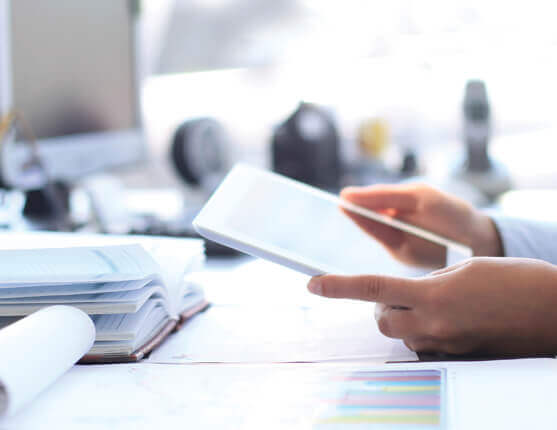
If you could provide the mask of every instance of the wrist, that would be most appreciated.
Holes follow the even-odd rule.
[[[501,257],[504,255],[501,237],[495,223],[490,216],[487,215],[478,211],[475,215],[474,226],[475,225],[472,245],[474,256],[482,256]]]

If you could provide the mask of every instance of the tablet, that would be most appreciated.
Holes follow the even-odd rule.
[[[194,220],[193,227],[204,237],[251,255],[263,258],[312,276],[328,273],[345,274],[369,274],[376,273],[417,276],[425,271],[409,267],[393,258],[381,244],[363,231],[341,211],[341,207],[444,246],[447,250],[447,263],[452,264],[473,255],[470,248],[417,227],[342,200],[337,196],[271,172],[239,163],[229,173]]]

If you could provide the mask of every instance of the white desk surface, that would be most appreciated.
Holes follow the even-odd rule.
[[[229,349],[228,358],[236,363],[218,364],[193,364],[179,355],[171,365],[167,359],[174,353],[156,356],[136,364],[76,366],[16,416],[0,422],[0,430],[55,429],[146,429],[161,428],[222,429],[309,429],[322,408],[319,397],[324,377],[338,371],[380,365],[372,358],[322,363],[270,363],[270,358],[288,359],[287,352],[293,350],[312,351],[305,336],[293,349],[283,334],[275,343],[258,337],[244,339],[245,357],[251,357],[260,344],[261,351],[278,342],[287,345],[284,352],[260,353],[260,360],[243,360],[238,348]],[[450,428],[466,429],[495,428],[517,429],[532,428],[554,428],[557,421],[557,391],[557,365],[554,359],[540,359],[476,363],[449,363],[449,412],[452,420]],[[288,307],[332,309],[324,299],[309,295],[305,289],[305,277],[258,260],[238,269],[238,261],[232,264],[210,263],[208,272],[200,276],[206,281],[208,298],[219,306],[230,306],[238,310],[254,308],[269,311],[269,317],[260,312],[258,326],[276,328],[277,323],[269,324],[281,314],[289,315]],[[440,364],[387,364],[391,367],[440,367]],[[256,272],[260,283],[249,282],[239,285],[239,272],[248,279]],[[362,332],[369,329],[371,316],[363,322]],[[294,330],[287,323],[285,332],[293,336]],[[280,336],[281,330],[274,330],[270,336]],[[352,305],[337,301],[339,307]],[[235,333],[232,327],[228,332],[231,337]],[[167,344],[178,343],[174,338]],[[224,324],[235,324],[233,319]],[[218,346],[209,352],[218,351]]]

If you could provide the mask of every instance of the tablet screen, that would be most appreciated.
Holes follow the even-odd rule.
[[[255,176],[249,180],[236,182],[234,177],[227,178],[203,211],[218,212],[218,217],[205,217],[205,225],[213,230],[254,246],[302,263],[328,273],[360,274],[369,273],[385,273],[411,275],[422,274],[423,270],[411,268],[395,260],[379,243],[353,223],[339,208],[333,196],[308,186],[290,181],[271,173],[250,169]]]

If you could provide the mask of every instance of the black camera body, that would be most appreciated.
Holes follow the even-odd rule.
[[[339,154],[339,134],[332,118],[324,109],[310,103],[301,103],[294,113],[276,128],[272,140],[272,166],[274,171],[305,183],[324,189],[336,190],[340,187],[341,166]]]

